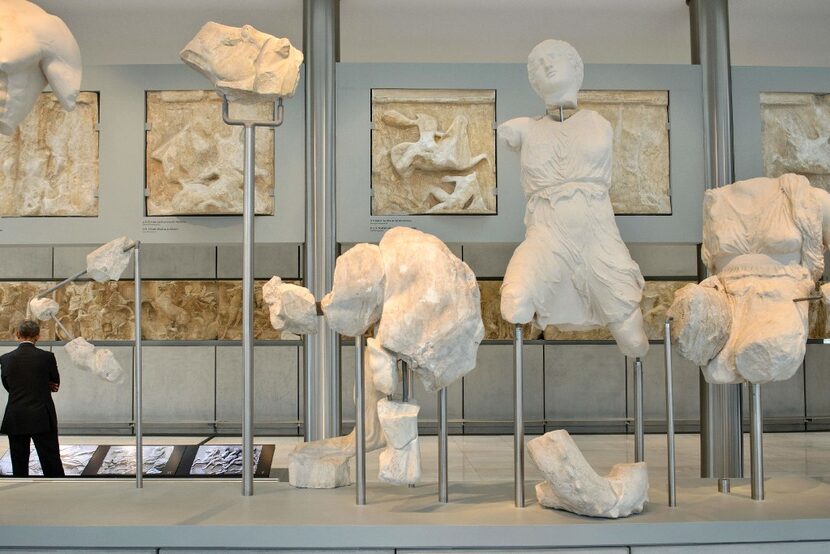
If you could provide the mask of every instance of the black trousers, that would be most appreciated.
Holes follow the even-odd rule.
[[[61,477],[65,476],[60,456],[58,437],[57,432],[50,432],[32,435],[20,435],[12,434],[8,435],[9,447],[14,477],[29,477],[30,440],[34,443],[43,472],[44,477]]]

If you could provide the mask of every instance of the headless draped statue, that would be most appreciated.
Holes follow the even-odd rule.
[[[502,287],[501,310],[504,319],[515,324],[533,323],[542,330],[551,323],[564,330],[584,330],[608,326],[624,355],[643,357],[649,348],[639,305],[645,281],[618,233],[608,192],[612,165],[612,130],[609,122],[593,110],[581,110],[562,122],[548,115],[538,119],[527,117],[513,119],[498,127],[499,140],[508,147],[521,153],[521,184],[527,198],[525,217],[526,235],[509,262]],[[576,106],[578,92],[583,80],[583,64],[576,50],[566,42],[547,39],[535,47],[528,56],[528,74],[531,85],[545,103],[549,113]]]

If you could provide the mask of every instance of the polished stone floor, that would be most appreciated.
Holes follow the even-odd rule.
[[[449,437],[449,477],[452,482],[510,481],[513,475],[513,436],[465,436]],[[766,477],[787,476],[821,477],[830,476],[830,432],[811,432],[807,433],[767,433],[764,438],[764,457]],[[586,458],[599,473],[605,473],[616,463],[633,461],[633,437],[629,435],[579,435],[574,438]],[[679,480],[693,480],[699,477],[700,438],[695,434],[676,435],[677,476]],[[654,434],[646,436],[646,458],[652,482],[666,479],[666,436]],[[221,436],[217,437],[195,436],[180,437],[162,436],[147,436],[144,444],[195,444],[203,442],[222,444],[239,443],[239,437]],[[421,438],[423,481],[430,482],[437,480],[437,439],[433,436],[425,436]],[[286,468],[288,452],[302,439],[295,437],[263,437],[256,438],[256,443],[275,444],[276,448],[271,468]],[[134,444],[134,438],[126,436],[61,436],[61,444]],[[367,480],[376,481],[378,452],[367,455]],[[541,477],[529,457],[526,466],[526,476],[530,483]],[[749,475],[748,435],[745,435],[745,453],[746,475]],[[7,449],[7,438],[0,435],[0,455]]]

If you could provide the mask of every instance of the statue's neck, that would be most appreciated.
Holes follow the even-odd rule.
[[[577,90],[567,90],[561,92],[549,95],[544,98],[548,113],[558,113],[559,108],[561,107],[565,109],[575,109],[577,106]]]

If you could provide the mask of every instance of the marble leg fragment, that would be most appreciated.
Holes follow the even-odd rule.
[[[381,452],[379,459],[379,480],[394,484],[415,484],[419,482],[421,475],[420,452],[418,437],[417,417],[420,407],[412,403],[401,403],[382,399],[378,404],[378,416],[386,440],[387,448]]]
[[[548,480],[536,485],[537,500],[545,507],[567,510],[578,514],[596,517],[614,518],[625,517],[642,511],[647,500],[648,484],[647,466],[644,462],[616,464],[606,477],[599,476],[591,467],[567,432],[563,430],[556,430],[528,442],[528,450],[533,461]]]
[[[333,488],[350,485],[351,481],[349,460],[355,455],[356,434],[354,429],[349,435],[299,444],[289,455],[289,482],[292,486],[300,488]],[[366,452],[372,452],[384,446],[384,439],[378,418],[378,401],[384,396],[374,388],[367,358],[367,371],[364,372],[366,425]]]

